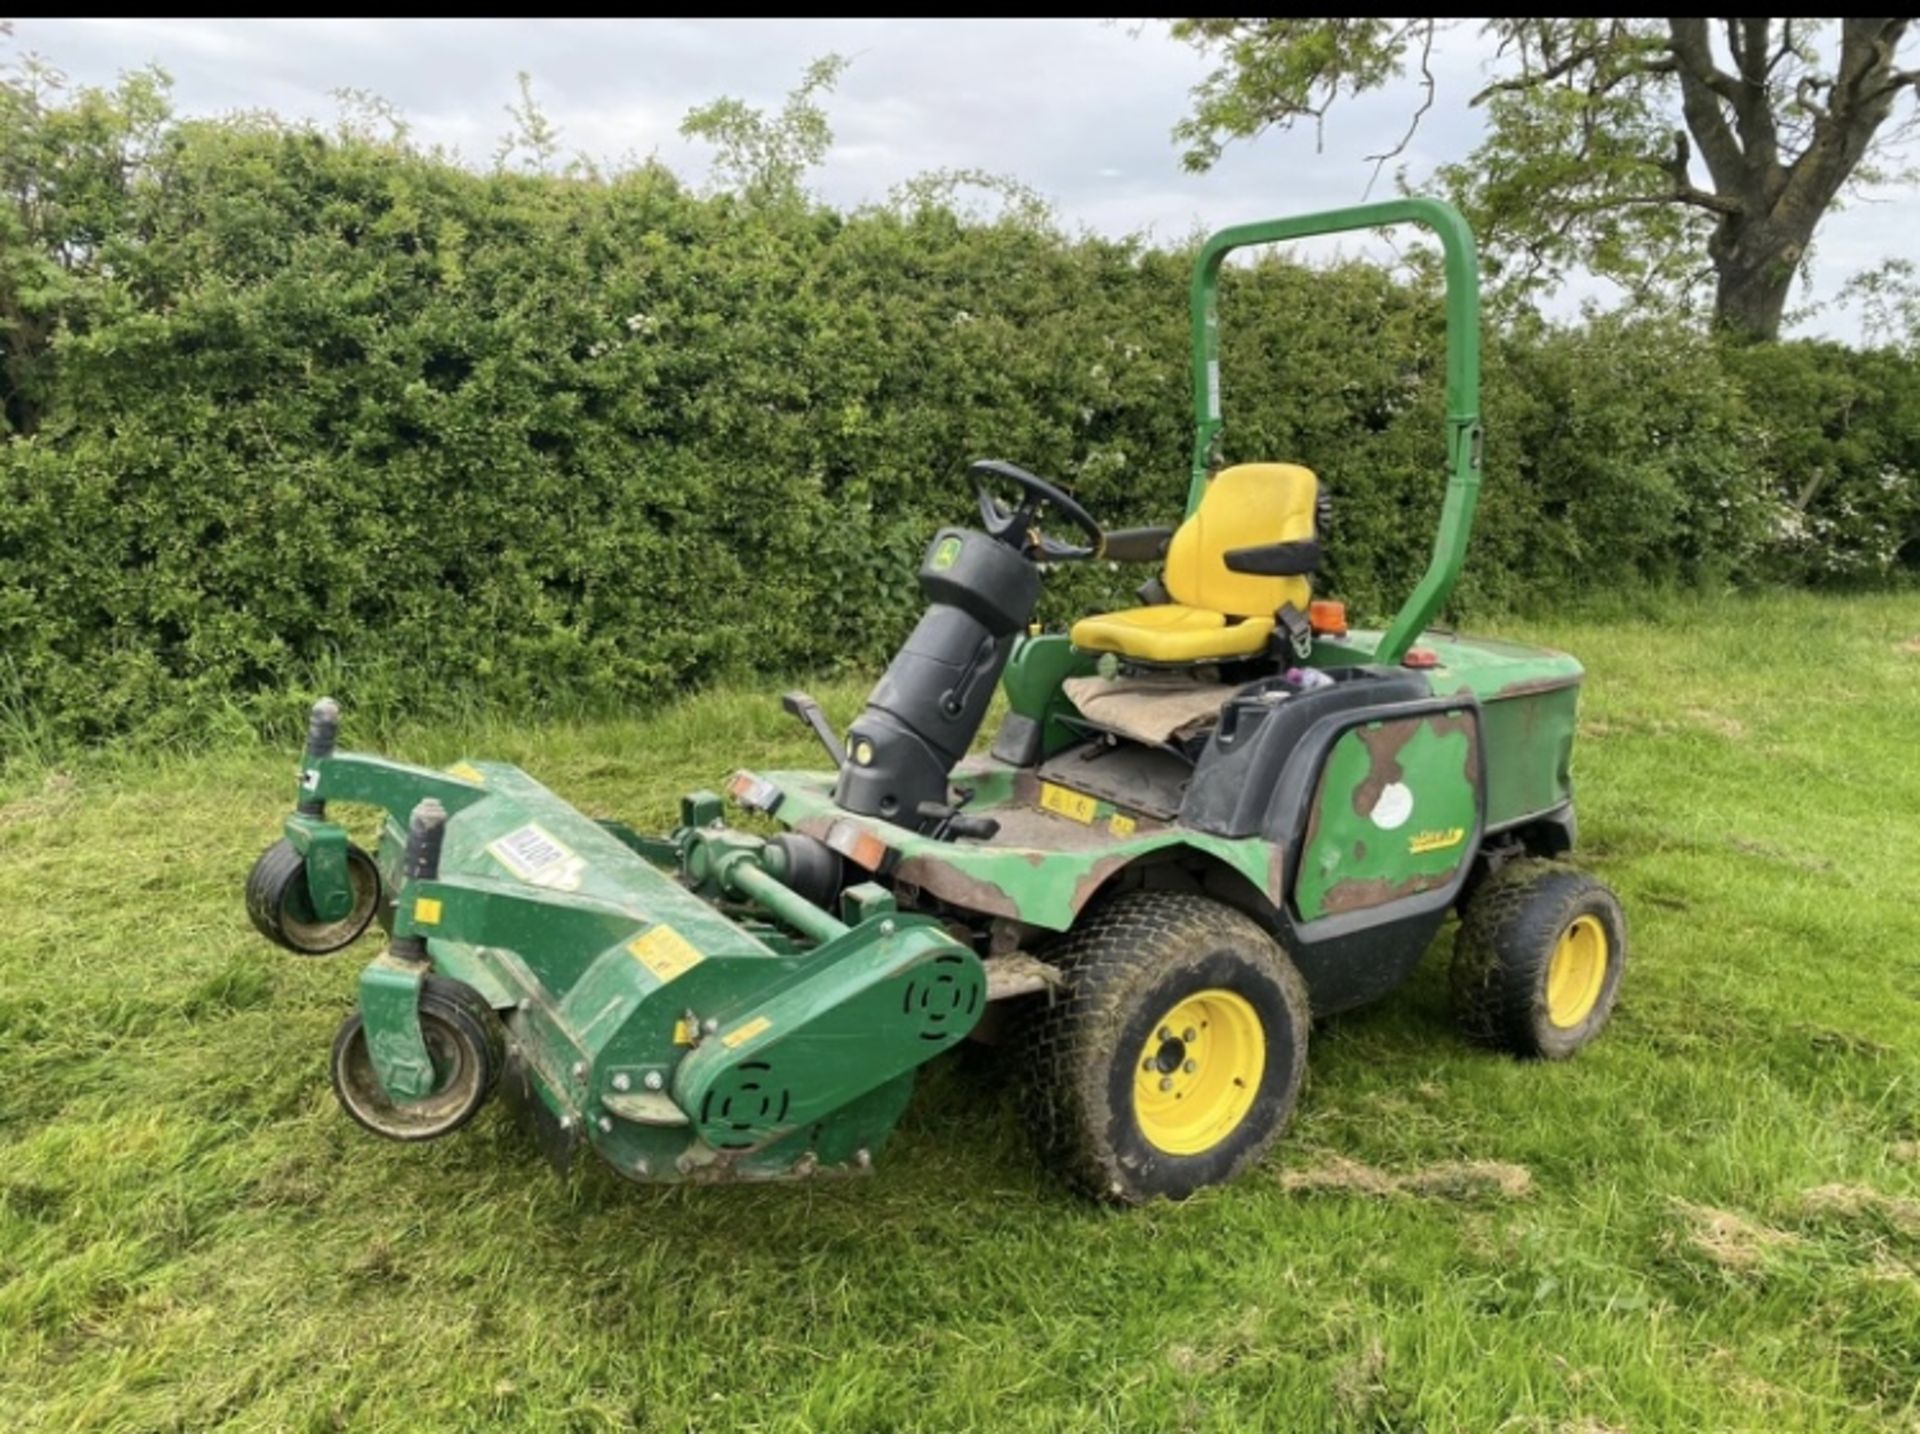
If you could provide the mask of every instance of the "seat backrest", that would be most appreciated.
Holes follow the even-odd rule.
[[[1276,577],[1234,572],[1226,567],[1223,554],[1232,549],[1313,539],[1318,478],[1308,468],[1288,463],[1241,464],[1222,470],[1211,479],[1199,506],[1180,526],[1169,544],[1163,581],[1170,597],[1177,603],[1240,617],[1270,616],[1289,602],[1305,614],[1311,591],[1308,577]]]

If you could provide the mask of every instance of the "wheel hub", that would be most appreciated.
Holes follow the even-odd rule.
[[[1559,937],[1549,963],[1546,987],[1548,1015],[1553,1025],[1565,1030],[1578,1025],[1592,1012],[1604,986],[1609,960],[1608,939],[1604,928],[1595,916],[1588,914],[1576,918]]]
[[[1266,1060],[1265,1032],[1255,1008],[1236,992],[1215,988],[1181,998],[1156,1025],[1143,1046],[1135,1081],[1135,1113],[1143,1135],[1152,1145],[1172,1155],[1202,1154],[1227,1137],[1244,1119],[1258,1091]]]

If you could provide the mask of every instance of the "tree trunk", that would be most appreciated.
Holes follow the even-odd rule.
[[[1812,233],[1774,219],[1753,220],[1742,214],[1724,217],[1708,248],[1716,273],[1714,321],[1725,332],[1750,341],[1770,341],[1778,338],[1789,293]]]

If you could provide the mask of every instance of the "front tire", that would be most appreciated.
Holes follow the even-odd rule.
[[[1457,936],[1450,978],[1452,1002],[1461,1027],[1473,1040],[1529,1058],[1566,1059],[1590,1042],[1605,1027],[1616,1003],[1627,954],[1626,922],[1618,900],[1601,881],[1573,867],[1537,860],[1516,860],[1489,877],[1469,899]]]
[[[1035,1017],[1025,1036],[1029,1120],[1043,1158],[1076,1187],[1111,1203],[1138,1204],[1157,1198],[1184,1198],[1202,1187],[1226,1181],[1259,1159],[1282,1133],[1295,1107],[1304,1073],[1309,1023],[1308,993],[1298,973],[1272,937],[1246,915],[1207,898],[1170,891],[1122,894],[1085,919],[1052,953],[1068,984]]]

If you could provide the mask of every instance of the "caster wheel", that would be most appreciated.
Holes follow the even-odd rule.
[[[485,1000],[469,986],[443,977],[428,976],[418,1007],[424,1040],[436,1074],[433,1092],[419,1101],[395,1102],[383,1090],[373,1067],[362,1019],[357,1011],[342,1023],[332,1047],[331,1076],[337,1100],[353,1120],[376,1135],[403,1142],[426,1141],[450,1134],[468,1123],[491,1097],[503,1064],[502,1026]]]
[[[1518,860],[1504,867],[1472,894],[1463,913],[1450,974],[1451,995],[1457,1019],[1471,1039],[1527,1058],[1566,1059],[1592,1040],[1607,1023],[1616,1002],[1627,953],[1625,921],[1619,902],[1603,883],[1572,867],[1535,860]]]
[[[347,863],[354,904],[346,915],[335,920],[322,920],[313,911],[307,887],[305,857],[283,837],[263,853],[250,871],[246,884],[246,905],[253,924],[264,937],[299,955],[316,956],[334,953],[353,943],[371,923],[381,899],[381,877],[373,859],[357,846],[348,846]]]

